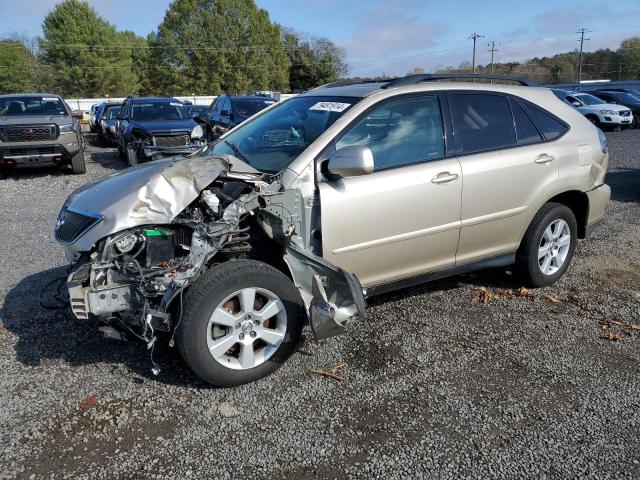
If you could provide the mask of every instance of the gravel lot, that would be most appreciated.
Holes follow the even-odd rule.
[[[0,415],[0,476],[8,478],[352,478],[570,478],[640,478],[640,333],[622,325],[640,324],[640,130],[608,133],[612,154],[608,180],[614,192],[606,222],[589,241],[580,243],[570,271],[557,286],[532,291],[534,297],[509,295],[500,289],[519,287],[508,272],[494,271],[462,276],[372,299],[368,309],[370,328],[359,324],[350,335],[315,344],[307,331],[301,349],[272,377],[231,391],[209,388],[192,376],[173,349],[163,346],[155,352],[163,370],[159,377],[152,376],[148,353],[142,346],[103,339],[94,324],[41,308],[38,299],[43,286],[63,273],[64,258],[51,236],[55,217],[67,195],[76,187],[124,167],[113,149],[90,147],[87,175],[74,176],[52,171],[31,171],[0,180]],[[344,382],[312,374],[310,370],[330,368],[339,362],[347,363]],[[475,300],[483,286],[493,295],[486,304]]]

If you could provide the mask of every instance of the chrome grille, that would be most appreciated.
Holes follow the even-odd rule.
[[[85,232],[101,220],[101,216],[91,216],[66,209],[62,211],[59,215],[55,230],[55,236],[58,241],[62,243],[72,243],[80,237]]]
[[[55,125],[31,126],[25,125],[27,126],[18,126],[4,127],[0,128],[0,139],[4,142],[15,142],[38,141],[45,141],[57,139],[57,130]]]
[[[174,135],[155,135],[152,137],[154,146],[163,147],[169,147],[184,146],[189,144],[189,134],[185,133]]]

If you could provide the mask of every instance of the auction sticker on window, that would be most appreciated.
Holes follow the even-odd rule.
[[[333,102],[319,102],[308,109],[311,111],[323,111],[338,112],[342,112],[352,105],[347,103]]]
[[[43,96],[42,101],[47,102],[53,102],[58,101],[58,98],[54,97],[44,97]]]

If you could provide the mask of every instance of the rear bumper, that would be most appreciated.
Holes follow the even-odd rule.
[[[607,184],[603,184],[587,192],[586,191],[589,203],[589,211],[586,228],[586,237],[590,234],[598,223],[603,220],[606,212],[606,208],[610,199],[611,193],[611,189]]]

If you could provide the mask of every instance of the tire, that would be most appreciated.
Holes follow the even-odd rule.
[[[600,122],[598,117],[595,115],[587,115],[586,118],[595,126],[599,128],[601,128]]]
[[[71,167],[73,174],[82,174],[86,173],[86,165],[84,157],[84,149],[82,148],[71,158]]]
[[[184,314],[176,332],[177,345],[185,362],[197,376],[206,382],[219,387],[232,387],[258,380],[274,372],[294,351],[299,341],[303,322],[304,307],[298,291],[287,276],[267,264],[251,260],[227,261],[214,267],[204,274],[188,292],[184,300]],[[251,294],[246,297],[252,308],[243,310],[238,292],[255,291],[255,301],[250,302]],[[213,312],[223,312],[221,317],[228,326],[222,327]],[[270,305],[269,312],[279,312],[267,318],[263,309]],[[261,303],[261,308],[255,310],[256,302]],[[235,319],[227,312],[230,307]]]
[[[516,266],[522,279],[528,287],[541,287],[551,285],[564,275],[570,264],[574,253],[577,239],[577,222],[574,214],[570,208],[562,204],[550,202],[544,205],[536,215],[527,230],[516,255]],[[557,233],[558,237],[551,241],[545,234],[550,232],[552,234]],[[546,250],[542,250],[546,247],[549,254],[542,257],[538,256]],[[568,240],[563,240],[567,231],[570,236]],[[549,256],[550,264],[545,264]],[[542,271],[547,265],[546,273]],[[552,229],[555,224],[556,230]]]
[[[126,152],[122,149],[120,142],[118,140],[117,145],[117,149],[120,160],[127,160],[126,156]]]
[[[137,152],[131,145],[127,145],[126,148],[126,155],[127,161],[130,166],[133,166],[138,165],[139,161],[138,160],[138,156]]]

